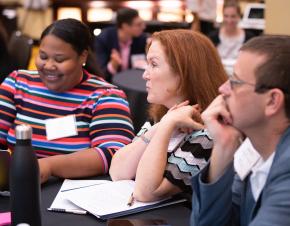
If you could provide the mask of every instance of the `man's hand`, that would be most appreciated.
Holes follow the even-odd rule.
[[[118,51],[116,49],[112,49],[110,57],[110,62],[115,71],[117,71],[119,66],[122,64],[122,60],[120,55]]]
[[[231,114],[228,109],[225,101],[222,95],[219,95],[202,114],[202,118],[208,131],[210,135],[214,141],[214,146],[211,158],[211,161],[209,173],[208,182],[212,182],[218,179],[224,172],[224,171],[233,159],[235,152],[240,144],[240,141],[243,135],[237,129],[232,126],[232,122],[233,123]]]

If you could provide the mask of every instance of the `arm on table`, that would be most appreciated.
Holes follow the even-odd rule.
[[[103,161],[101,157],[94,148],[80,151],[70,154],[64,155],[60,155],[43,158],[38,160],[40,169],[41,183],[47,181],[50,176],[54,176],[62,178],[74,178],[87,177],[92,176],[101,175],[105,173],[103,165]]]
[[[147,147],[147,144],[139,137],[130,144],[129,144],[118,150],[113,157],[110,168],[109,172],[112,179],[113,180],[115,180],[134,179],[136,175],[137,167],[139,163],[140,159],[144,152]],[[151,140],[158,126],[158,123],[154,125],[146,132],[144,136],[148,139]]]

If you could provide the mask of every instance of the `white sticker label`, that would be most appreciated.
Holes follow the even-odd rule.
[[[73,136],[78,134],[77,129],[75,115],[70,115],[64,117],[52,119],[48,119],[45,121],[46,131],[47,140],[52,140],[60,138],[68,137]]]

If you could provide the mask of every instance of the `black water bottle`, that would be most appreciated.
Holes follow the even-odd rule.
[[[31,143],[32,132],[32,128],[28,125],[19,125],[15,127],[16,140],[16,144],[12,156],[11,166],[10,173],[10,200],[11,210],[12,226],[22,223],[26,223],[32,226],[41,226],[40,196],[40,190],[39,167],[37,159]]]

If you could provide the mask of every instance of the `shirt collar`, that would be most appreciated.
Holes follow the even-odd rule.
[[[272,165],[275,154],[275,152],[274,152],[264,161],[261,157],[260,159],[253,167],[251,171],[252,171],[252,173],[250,177],[252,193],[255,200],[257,201],[266,183],[266,181],[270,171],[270,169]]]
[[[121,42],[120,40],[119,44],[120,48],[124,48],[129,47],[132,43],[132,39],[131,39],[126,42]]]

